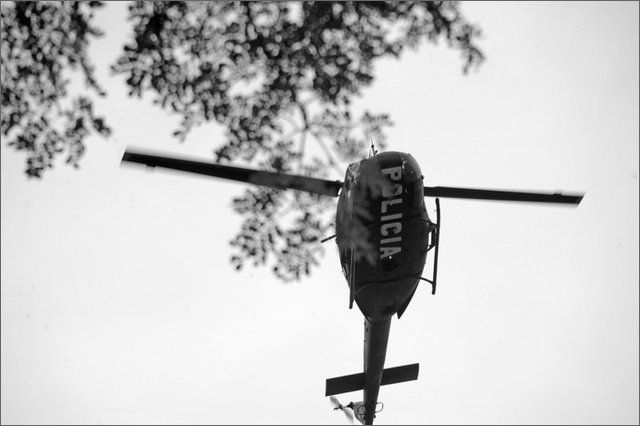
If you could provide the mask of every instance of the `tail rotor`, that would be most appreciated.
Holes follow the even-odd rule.
[[[334,410],[339,410],[343,412],[351,424],[354,424],[354,417],[351,411],[352,405],[351,403],[346,406],[343,406],[334,396],[330,396],[330,400]]]

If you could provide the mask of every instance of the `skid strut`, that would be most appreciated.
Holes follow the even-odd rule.
[[[435,247],[435,253],[434,260],[433,275],[432,280],[427,279],[422,277],[422,279],[430,283],[432,287],[432,295],[434,295],[436,291],[438,264],[439,249],[440,231],[441,218],[440,211],[439,197],[435,199],[436,207],[436,216],[437,220],[436,227],[434,231],[434,240],[430,246],[428,247],[427,251]]]

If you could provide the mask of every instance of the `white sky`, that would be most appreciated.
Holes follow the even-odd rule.
[[[420,362],[419,381],[383,387],[379,396],[386,409],[377,416],[378,424],[638,424],[638,116],[638,2],[538,3],[481,2],[462,5],[467,17],[483,27],[482,47],[488,58],[479,71],[463,77],[458,52],[430,45],[378,66],[374,85],[361,101],[373,111],[389,111],[396,125],[389,131],[389,149],[411,152],[421,164],[427,184],[532,190],[586,191],[586,197],[578,208],[442,199],[443,217],[438,294],[431,297],[428,285],[419,290],[401,321],[393,321],[386,367]],[[324,392],[325,379],[362,370],[362,317],[358,309],[348,310],[348,289],[340,270],[335,244],[328,242],[322,267],[302,282],[284,286],[264,268],[235,272],[229,262],[229,242],[239,227],[229,202],[243,185],[171,172],[118,166],[126,145],[206,158],[222,141],[215,126],[199,128],[182,146],[169,136],[179,120],[135,99],[127,99],[122,77],[110,77],[105,66],[113,61],[129,28],[123,24],[125,4],[111,4],[98,16],[109,37],[92,44],[100,79],[111,95],[99,109],[108,115],[116,134],[109,140],[91,140],[80,172],[60,165],[39,182],[25,179],[23,157],[2,146],[1,392],[2,424],[131,424],[154,423],[211,424],[246,423],[289,424],[344,424],[343,415],[332,411]],[[342,396],[342,402],[361,399],[359,392]]]

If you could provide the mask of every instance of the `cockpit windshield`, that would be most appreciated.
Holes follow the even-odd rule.
[[[358,174],[359,169],[362,161],[358,161],[360,162],[351,163],[346,170],[345,181],[353,181]]]

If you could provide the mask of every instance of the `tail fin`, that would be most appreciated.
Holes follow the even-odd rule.
[[[352,409],[356,418],[360,423],[364,425],[365,423],[364,415],[365,411],[364,406],[364,402],[360,401],[361,402],[353,402],[349,404],[351,409]]]
[[[358,373],[329,379],[326,380],[326,396],[334,395],[363,389],[365,384],[365,373]],[[384,369],[381,381],[381,385],[385,385],[399,383],[418,379],[419,363],[397,367]]]

